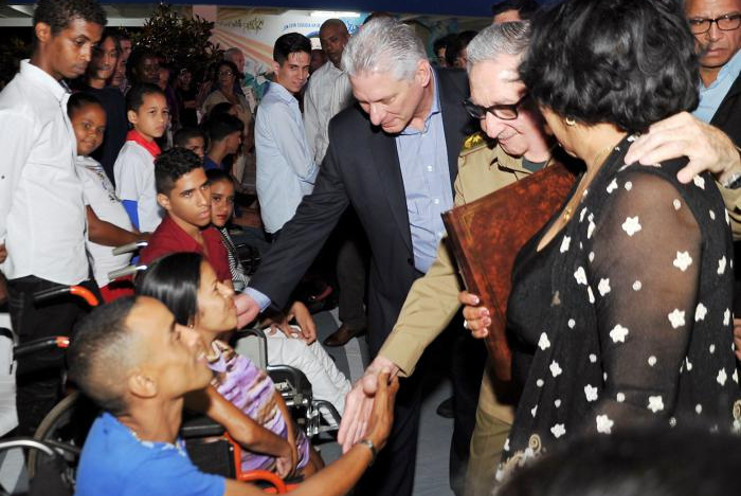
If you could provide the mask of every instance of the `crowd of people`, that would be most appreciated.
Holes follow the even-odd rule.
[[[432,58],[413,28],[384,13],[373,14],[352,37],[341,19],[329,19],[320,27],[321,57],[304,35],[289,32],[274,41],[272,80],[264,93],[244,84],[244,54],[229,48],[198,85],[192,79],[202,68],[176,68],[107,25],[105,13],[95,0],[38,0],[34,15],[35,52],[0,95],[0,140],[7,156],[0,164],[0,269],[7,280],[8,308],[19,343],[75,329],[67,358],[51,353],[18,367],[16,434],[29,435],[61,396],[60,369],[68,368],[70,382],[103,409],[87,436],[77,475],[77,494],[259,494],[252,486],[199,471],[188,458],[179,435],[184,407],[215,419],[243,449],[241,466],[304,479],[296,494],[412,495],[424,378],[445,356],[453,384],[450,484],[457,496],[576,494],[586,486],[623,495],[642,484],[646,467],[656,467],[655,494],[690,494],[701,476],[713,487],[730,489],[732,481],[722,470],[695,471],[678,486],[667,460],[712,456],[690,452],[692,438],[723,458],[741,430],[741,389],[738,375],[741,322],[736,320],[734,241],[741,231],[741,0],[567,0],[545,9],[532,0],[505,0],[494,5],[492,24],[479,32],[463,31],[436,40]],[[495,317],[461,282],[440,215],[554,167],[565,167],[574,174],[574,185],[561,206],[525,245],[500,247],[517,252],[506,314],[507,342],[513,357],[505,378],[484,345]],[[269,361],[296,366],[308,375],[317,397],[330,401],[342,415],[338,438],[345,454],[327,467],[296,424],[268,375],[229,346],[229,333],[262,317],[281,331],[267,336]],[[372,360],[361,379],[352,386],[316,341],[316,324],[294,290],[306,276],[331,266],[336,273],[341,326],[324,344],[336,347],[366,333]],[[254,274],[244,268],[229,224],[234,216],[250,219],[262,260]],[[72,299],[36,305],[35,293],[61,285],[86,285],[106,304],[90,312]],[[132,264],[131,254],[113,255],[110,247],[145,241],[135,278],[109,280],[108,274]],[[256,202],[235,213],[235,198],[244,191],[254,169]],[[513,208],[537,206],[540,198],[523,196]]]

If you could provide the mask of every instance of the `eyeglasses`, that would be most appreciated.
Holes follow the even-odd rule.
[[[702,18],[689,19],[690,31],[694,34],[702,34],[709,31],[713,23],[717,24],[718,29],[724,31],[731,31],[737,29],[741,26],[741,13],[735,13],[733,14],[728,14],[714,19]]]
[[[219,71],[218,74],[219,77],[230,77],[234,76],[234,73],[231,71]]]
[[[519,101],[513,104],[496,104],[487,108],[473,103],[469,98],[463,101],[464,108],[473,118],[481,120],[486,117],[487,112],[502,120],[514,120],[518,118],[519,114],[518,110],[529,96],[530,95],[526,93]]]

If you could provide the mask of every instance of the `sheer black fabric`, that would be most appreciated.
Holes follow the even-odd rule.
[[[515,352],[515,375],[525,384],[500,469],[506,471],[579,434],[608,434],[635,426],[701,426],[710,430],[738,430],[741,426],[741,399],[732,336],[733,253],[728,218],[720,195],[710,175],[699,176],[685,186],[676,181],[676,173],[687,161],[672,161],[654,166],[624,165],[623,158],[632,138],[626,138],[617,146],[598,173],[569,224],[539,253],[536,247],[549,225],[523,248],[516,263],[508,313]],[[529,372],[516,365],[529,362]]]

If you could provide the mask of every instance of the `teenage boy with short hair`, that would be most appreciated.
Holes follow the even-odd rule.
[[[312,158],[305,131],[302,115],[295,95],[299,93],[307,82],[310,62],[311,44],[308,38],[298,33],[289,33],[277,38],[273,52],[275,80],[263,98],[255,122],[255,136],[257,169],[256,184],[262,219],[266,232],[276,239],[283,225],[293,217],[302,197],[312,192],[319,168]]]
[[[174,148],[161,154],[155,161],[155,170],[157,201],[166,212],[166,216],[150,238],[148,246],[141,252],[141,263],[147,264],[166,254],[177,252],[193,252],[201,254],[208,260],[214,269],[219,280],[227,281],[231,287],[231,274],[229,269],[227,253],[218,230],[210,226],[211,218],[211,200],[209,183],[199,158],[191,151],[181,148]]]
[[[241,120],[234,116],[227,114],[220,114],[214,116],[206,121],[203,126],[205,132],[208,137],[209,146],[204,161],[204,167],[206,170],[216,168],[224,170],[223,160],[228,156],[236,154],[239,150],[242,140],[244,126]]]
[[[183,127],[176,132],[173,137],[173,146],[186,149],[193,152],[202,160],[204,159],[206,146],[205,134],[199,129],[195,127]]]
[[[131,88],[126,98],[128,120],[134,128],[127,133],[127,140],[120,152],[114,166],[116,192],[125,207],[134,226],[142,232],[152,232],[158,227],[163,215],[157,203],[154,173],[154,161],[161,152],[155,140],[163,135],[169,121],[169,112],[164,92],[154,84],[144,83]]]
[[[207,365],[205,349],[194,329],[176,323],[173,315],[160,301],[145,297],[127,297],[95,310],[81,325],[78,336],[69,351],[70,375],[82,391],[102,407],[104,412],[93,424],[82,451],[77,477],[77,496],[101,495],[116,496],[164,494],[211,496],[257,496],[266,494],[254,486],[199,471],[190,460],[178,433],[181,424],[184,394],[208,387],[213,375]],[[388,373],[381,382],[367,429],[368,436],[333,464],[317,473],[292,492],[295,496],[319,495],[338,496],[349,491],[386,442],[392,421],[393,402],[398,385],[396,378],[387,388]]]
[[[80,284],[89,277],[89,264],[85,253],[86,217],[82,183],[75,172],[76,142],[67,113],[68,89],[60,80],[77,78],[85,72],[93,50],[107,21],[104,9],[94,0],[39,0],[34,11],[33,24],[35,43],[31,59],[22,61],[19,72],[0,94],[0,149],[3,155],[0,161],[0,253],[7,252],[7,257],[0,266],[7,280],[10,313],[13,329],[21,343],[62,332],[70,332],[82,309],[77,303],[63,298],[46,305],[35,306],[33,293],[55,286]],[[21,435],[31,435],[38,423],[59,398],[61,359],[46,354],[40,371],[19,381],[17,393]],[[0,435],[17,425],[17,418],[0,424]]]

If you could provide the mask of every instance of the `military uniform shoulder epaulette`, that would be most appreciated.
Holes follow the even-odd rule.
[[[487,139],[481,130],[467,137],[464,141],[463,146],[461,151],[461,155],[465,155],[473,151],[489,145]]]

